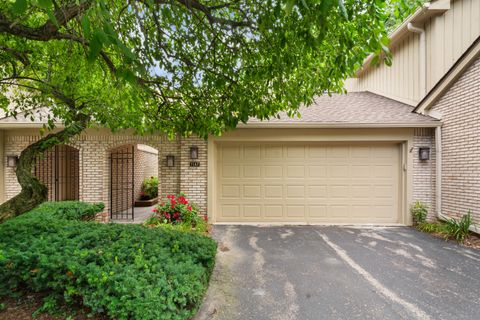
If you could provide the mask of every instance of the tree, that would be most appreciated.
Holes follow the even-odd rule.
[[[296,116],[300,104],[310,104],[315,95],[342,91],[343,81],[357,69],[368,53],[383,54],[389,45],[384,26],[389,11],[384,0],[371,1],[355,0],[199,0],[13,0],[0,3],[0,82],[1,104],[8,117],[21,113],[30,118],[44,109],[49,110],[42,139],[28,147],[21,153],[16,173],[22,189],[20,194],[0,206],[0,222],[29,210],[46,199],[46,189],[32,174],[32,163],[37,156],[52,146],[66,142],[94,123],[112,129],[134,128],[138,134],[157,132],[171,136],[196,134],[203,137],[224,132],[253,117],[265,119],[275,116],[280,110]]]

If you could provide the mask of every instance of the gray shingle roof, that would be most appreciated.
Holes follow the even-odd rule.
[[[324,95],[315,98],[313,104],[308,107],[303,106],[300,108],[301,118],[290,118],[283,112],[279,113],[280,119],[275,118],[263,121],[253,118],[249,120],[249,124],[289,124],[293,125],[298,124],[360,124],[364,125],[373,124],[395,124],[430,125],[439,123],[438,120],[428,116],[412,113],[413,107],[409,105],[375,94],[368,92],[353,92],[346,94],[333,94],[332,96]],[[5,117],[0,112],[0,124],[18,124],[45,123],[49,112],[47,108],[38,108],[33,115],[33,122],[20,113],[15,120],[13,117]]]
[[[274,118],[262,121],[253,118],[247,123],[256,124],[254,123],[293,124],[323,123],[328,124],[411,124],[419,125],[422,124],[432,124],[439,123],[438,120],[428,116],[412,113],[413,107],[409,105],[369,92],[354,92],[346,94],[333,94],[332,96],[324,95],[316,97],[313,104],[308,107],[302,106],[300,109],[301,118],[290,118],[284,113],[279,113],[280,119]]]

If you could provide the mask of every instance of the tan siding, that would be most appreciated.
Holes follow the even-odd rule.
[[[426,31],[426,72],[427,91],[432,88],[466,50],[480,34],[480,0],[452,0],[451,9],[441,15],[432,17],[423,24]],[[371,67],[368,71],[364,72],[356,82],[349,82],[346,88],[351,91],[362,91],[367,90],[388,96],[412,104],[418,103],[424,94],[420,92],[419,49],[420,35],[410,33],[405,39],[401,41],[392,49],[393,57],[393,64],[390,68],[383,65],[376,67]]]

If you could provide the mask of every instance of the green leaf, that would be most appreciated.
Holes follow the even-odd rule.
[[[287,16],[290,15],[293,9],[293,5],[294,6],[296,1],[294,0],[287,0],[285,7],[285,13]]]
[[[100,37],[98,32],[96,32],[93,36],[89,46],[90,49],[88,55],[88,60],[90,63],[94,62],[100,53],[103,47],[103,43],[101,37]]]
[[[43,9],[47,9],[53,7],[53,3],[52,0],[37,0],[38,6]]]
[[[27,0],[16,0],[14,4],[12,6],[12,12],[15,14],[19,15],[24,13],[27,9],[28,5]]]
[[[56,18],[54,14],[52,9],[50,8],[48,8],[47,10],[46,8],[47,14],[51,22],[58,28],[60,28],[60,26],[57,19]]]
[[[81,26],[84,34],[86,38],[90,38],[91,32],[90,22],[89,18],[85,15],[81,17]]]

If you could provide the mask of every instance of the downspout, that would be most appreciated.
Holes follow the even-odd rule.
[[[411,32],[416,33],[420,35],[419,44],[419,66],[420,80],[419,78],[420,86],[420,93],[422,99],[427,93],[427,79],[426,74],[427,76],[426,59],[426,40],[425,29],[414,26],[411,22],[407,24],[407,29]]]
[[[436,204],[436,215],[438,219],[443,220],[445,219],[441,212],[442,212],[441,208],[442,204],[441,199],[442,189],[442,143],[441,126],[437,126],[435,130],[435,144],[436,166],[436,185],[435,190],[436,190],[435,194]]]

